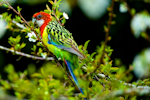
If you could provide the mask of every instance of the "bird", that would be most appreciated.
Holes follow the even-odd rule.
[[[59,23],[58,22],[53,16],[45,12],[38,12],[34,14],[32,18],[32,22],[35,24],[37,24],[40,29],[41,37],[44,44],[48,49],[50,52],[54,54],[57,58],[61,58],[62,61],[64,61],[68,69],[70,74],[72,77],[74,81],[74,82],[78,88],[81,93],[84,94],[83,91],[83,90],[80,85],[73,71],[77,68],[79,68],[79,59],[84,59],[85,57],[79,50],[77,44],[73,38],[72,33],[71,33],[66,29]]]

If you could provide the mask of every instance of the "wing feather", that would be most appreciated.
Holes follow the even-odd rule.
[[[60,24],[55,21],[51,21],[47,26],[48,40],[49,40],[48,43],[52,44],[59,48],[67,51],[76,55],[80,58],[85,58],[83,54],[78,50],[78,46],[74,40],[71,33],[60,25]]]

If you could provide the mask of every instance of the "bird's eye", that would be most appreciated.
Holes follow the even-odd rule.
[[[38,14],[37,19],[40,19],[42,16],[43,15],[39,15]]]

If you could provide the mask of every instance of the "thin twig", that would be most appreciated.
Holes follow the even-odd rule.
[[[100,81],[97,75],[95,75],[93,76],[97,79],[96,80],[100,82],[105,89],[105,84],[101,82]]]
[[[38,60],[54,60],[54,58],[53,57],[49,57],[45,58],[32,55],[31,55],[21,52],[10,49],[2,46],[0,46],[0,49],[3,50],[11,52],[16,54],[17,55],[23,56],[28,58],[32,58]]]
[[[131,11],[131,9],[126,0],[123,0],[125,3],[129,13],[133,19],[134,16]],[[149,41],[150,43],[150,37],[146,31],[142,31],[144,32],[146,36],[145,39]]]
[[[133,84],[124,82],[124,81],[119,80],[115,78],[110,78],[110,76],[106,76],[105,74],[97,74],[97,77],[96,77],[98,81],[100,76],[101,79],[112,80],[114,80],[120,82],[118,83],[123,83],[123,85],[134,88],[145,89],[150,89],[150,87],[148,86],[137,86]],[[96,76],[96,75],[95,74],[95,76]]]
[[[139,96],[148,95],[149,97],[150,93],[150,89],[146,89],[142,88],[144,89],[134,88],[130,88],[128,89],[124,89],[126,90],[122,89],[110,92],[109,94],[103,96],[99,94],[99,95],[94,98],[93,100],[109,100],[115,97],[128,95],[135,96]]]
[[[8,8],[12,10],[18,15],[19,15],[26,25],[27,24],[32,30],[32,28],[22,16],[20,12],[17,11],[5,0],[5,3],[10,7]]]
[[[126,0],[124,0],[125,3],[127,7],[129,13],[133,18],[134,16],[131,11],[131,9]]]
[[[17,11],[5,0],[5,2],[9,7],[9,9],[13,10],[16,14],[20,16],[23,21],[31,30],[32,31],[35,33],[38,39],[43,45],[52,56],[54,57],[54,55],[51,53],[43,42],[42,40],[34,29],[34,28],[31,27],[21,14],[21,13]],[[55,58],[56,58],[57,57],[55,57]]]
[[[104,79],[108,80],[106,79],[118,81],[120,83],[128,87],[130,88],[128,88],[125,90],[126,89],[122,89],[115,91],[113,91],[108,94],[102,96],[101,94],[101,90],[98,94],[97,92],[97,96],[94,98],[92,99],[95,100],[105,100],[115,97],[119,96],[123,96],[127,94],[128,95],[137,95],[135,96],[140,95],[138,96],[143,95],[150,95],[150,87],[148,86],[137,86],[133,84],[129,83],[125,83],[124,81],[118,80],[114,78],[110,78],[110,77],[103,74],[101,74],[102,77],[100,78]],[[97,80],[99,80],[99,79],[97,76]]]
[[[89,76],[96,72],[96,71],[99,67],[102,62],[103,59],[105,54],[105,49],[108,41],[109,31],[110,33],[110,28],[112,23],[113,13],[114,4],[115,0],[112,0],[112,1],[111,5],[110,10],[109,14],[110,13],[109,15],[109,19],[107,27],[107,30],[105,30],[106,32],[105,39],[105,43],[102,51],[102,55],[99,60],[98,62],[99,62],[96,67],[95,70],[88,75],[86,76]]]
[[[57,17],[54,10],[53,9],[53,14],[59,24],[62,26],[61,22],[60,21]]]
[[[42,42],[42,44],[45,46],[43,47],[47,47],[43,44],[43,43],[40,37],[39,37],[37,33],[28,23],[21,14],[22,13],[20,13],[17,11],[5,0],[5,2],[9,7],[9,9],[13,10],[16,14],[20,16],[24,23],[35,33],[38,38],[39,41]]]

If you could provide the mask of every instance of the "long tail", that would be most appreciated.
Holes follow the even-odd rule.
[[[82,94],[84,94],[82,89],[79,84],[77,79],[73,72],[72,68],[71,67],[71,63],[69,61],[65,60],[64,60],[67,66],[70,73],[72,77],[75,82],[75,83]]]

